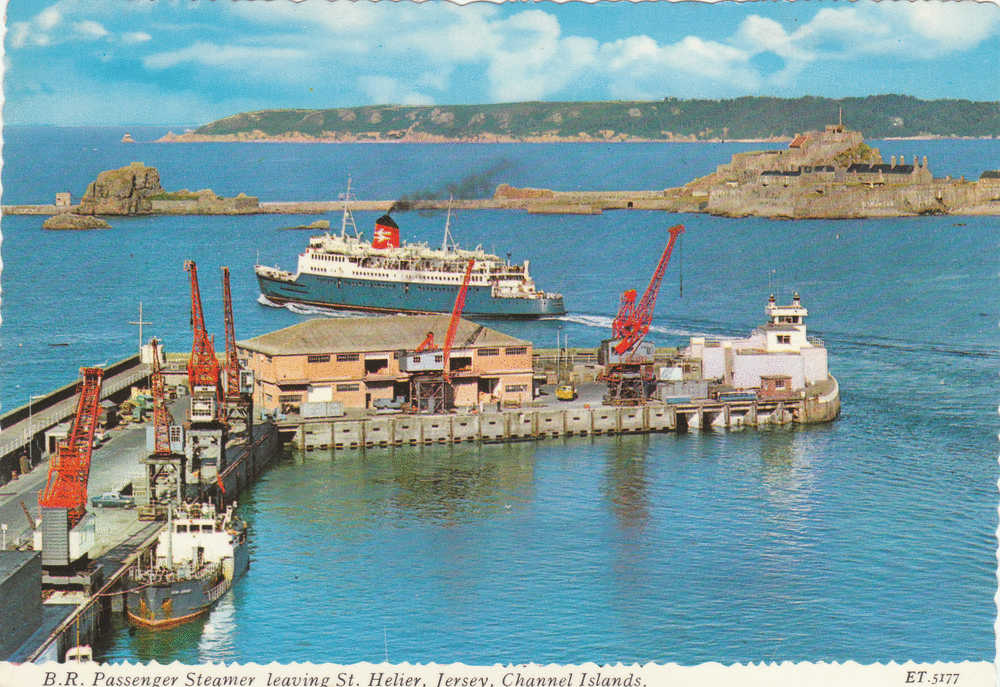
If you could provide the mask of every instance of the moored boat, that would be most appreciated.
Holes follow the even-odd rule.
[[[223,596],[237,577],[245,572],[249,565],[246,524],[234,514],[235,503],[219,514],[212,504],[186,504],[171,507],[166,527],[156,543],[154,558],[144,566],[141,562],[129,572],[129,589],[126,599],[126,614],[132,623],[155,629],[171,627],[194,619],[207,612],[217,600]]]

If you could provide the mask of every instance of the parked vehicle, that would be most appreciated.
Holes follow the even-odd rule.
[[[98,508],[106,507],[111,508],[120,507],[122,508],[129,507],[134,505],[134,499],[130,496],[124,496],[116,492],[107,492],[91,498],[91,505]]]
[[[560,400],[570,401],[577,398],[577,393],[574,385],[570,383],[562,384],[557,387],[555,394],[557,399]]]

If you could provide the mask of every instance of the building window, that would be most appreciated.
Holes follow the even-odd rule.
[[[505,385],[505,392],[510,393],[524,392],[527,391],[528,387],[526,384],[522,384],[518,385]]]
[[[297,403],[301,402],[301,394],[283,394],[279,396],[279,403]]]
[[[498,356],[499,354],[499,348],[482,348],[477,350],[477,355],[481,357]]]
[[[778,389],[784,389],[785,387],[785,380],[775,380],[775,388]]]
[[[356,361],[360,360],[360,353],[342,353],[341,354],[337,354],[336,358],[337,362],[345,362]]]
[[[343,384],[336,384],[336,392],[355,392],[360,390],[360,387],[359,383],[347,383]]]
[[[777,335],[777,344],[791,344],[791,335]]]
[[[527,353],[527,347],[510,347],[505,350],[506,355],[523,355]]]
[[[330,361],[330,354],[324,355],[307,355],[307,363],[326,363]]]

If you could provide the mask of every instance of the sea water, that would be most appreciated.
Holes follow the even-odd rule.
[[[575,347],[592,347],[607,335],[622,289],[644,289],[674,222],[688,228],[665,276],[650,337],[658,346],[684,345],[690,335],[743,335],[762,322],[768,293],[785,302],[800,292],[811,334],[824,338],[842,393],[843,413],[837,422],[811,427],[541,441],[533,443],[287,455],[245,494],[240,508],[252,527],[252,568],[202,621],[159,634],[120,627],[98,651],[103,660],[257,661],[538,662],[833,660],[987,660],[993,657],[996,527],[996,218],[946,217],[794,222],[631,211],[589,216],[536,216],[510,211],[467,211],[453,217],[452,230],[460,243],[528,260],[539,287],[564,293],[568,315],[534,322],[485,323],[548,348],[561,331]],[[3,217],[0,400],[5,411],[74,378],[79,366],[114,361],[136,351],[139,301],[143,303],[144,337],[159,336],[171,352],[190,348],[190,296],[183,260],[197,260],[208,327],[222,338],[220,265],[230,266],[238,338],[247,338],[332,312],[262,305],[252,271],[255,261],[292,269],[309,233],[278,228],[315,221],[316,216],[111,218],[111,231],[43,232],[40,217]],[[165,187],[256,195],[265,200],[334,199],[350,174],[358,197],[388,199],[472,189],[487,196],[498,183],[560,189],[652,189],[678,185],[759,144],[470,145],[154,144],[162,129],[132,129],[137,145],[119,144],[123,129],[6,128],[3,204],[48,202],[62,189],[79,197],[99,171],[140,160],[159,169]],[[999,141],[874,141],[885,155],[927,155],[934,175],[971,176],[1000,165]],[[440,242],[444,214],[397,213],[404,239]],[[358,226],[369,234],[377,213],[357,213]]]

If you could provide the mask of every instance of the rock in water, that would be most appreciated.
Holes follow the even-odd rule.
[[[88,185],[77,212],[88,215],[130,215],[151,213],[152,207],[150,196],[164,193],[157,168],[145,166],[142,162],[133,162],[129,166],[118,169],[101,172],[95,181]]]
[[[43,222],[43,229],[60,230],[79,230],[105,228],[110,228],[110,225],[104,220],[94,216],[71,213],[62,213],[48,218]]]

